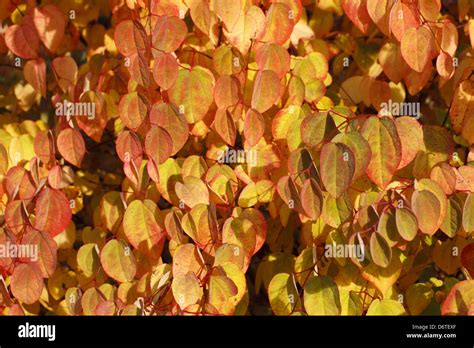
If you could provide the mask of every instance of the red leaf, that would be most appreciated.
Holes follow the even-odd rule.
[[[34,60],[30,60],[25,64],[23,72],[25,80],[31,85],[32,85],[34,89],[44,97],[46,97],[46,65],[44,59],[40,58]]]
[[[51,189],[46,187],[39,194],[36,202],[35,213],[36,218],[34,224],[34,228],[48,233],[53,237],[59,234],[65,230],[71,221],[72,214],[69,201],[63,192],[55,189]]]
[[[77,167],[80,167],[86,151],[85,144],[84,140],[80,132],[76,129],[71,128],[67,128],[62,131],[58,137],[57,142],[58,149],[61,155],[69,162]]]

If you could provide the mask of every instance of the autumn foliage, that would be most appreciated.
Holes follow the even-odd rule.
[[[85,0],[40,1],[0,0],[0,311],[6,315],[261,315],[465,315],[474,315],[474,24],[472,2],[441,0]]]

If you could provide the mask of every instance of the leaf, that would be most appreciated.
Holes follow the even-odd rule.
[[[386,240],[382,235],[377,232],[372,232],[370,240],[370,252],[372,260],[375,264],[383,268],[387,268],[389,265],[392,257],[392,253],[391,248]]]
[[[402,156],[401,151],[401,143],[396,128],[395,124],[389,117],[379,117],[371,116],[364,123],[361,130],[361,134],[368,142],[371,148],[372,156],[367,169],[367,174],[371,180],[381,188],[384,188],[388,186],[401,161]]]
[[[183,179],[183,183],[179,182],[176,183],[175,188],[177,196],[189,207],[192,208],[199,204],[209,205],[209,192],[206,184],[200,179],[192,176],[188,176]]]
[[[250,182],[244,187],[239,196],[238,205],[242,207],[251,207],[258,203],[258,193],[256,189],[256,185],[254,182]]]
[[[70,223],[72,214],[69,201],[62,191],[45,187],[39,194],[36,199],[35,214],[36,218],[33,226],[37,229],[48,233],[53,237],[64,231],[69,224]]]
[[[244,126],[244,135],[246,139],[250,146],[256,145],[264,135],[265,127],[265,121],[263,116],[258,112],[253,109],[249,109],[245,117]]]
[[[388,299],[375,299],[370,305],[367,311],[366,315],[371,316],[373,315],[378,316],[401,316],[406,315],[405,309],[400,302],[394,300]]]
[[[365,0],[341,0],[341,5],[344,11],[348,17],[354,24],[357,28],[365,34],[367,33],[371,20],[367,11],[366,2]]]
[[[440,228],[448,237],[453,238],[457,233],[460,229],[462,225],[463,214],[463,210],[460,204],[451,196],[448,201],[446,213],[444,220]]]
[[[395,118],[395,125],[400,139],[401,149],[401,160],[398,169],[404,168],[411,162],[414,160],[419,151],[423,149],[423,130],[421,125],[413,117],[407,116],[403,116]]]
[[[120,100],[119,107],[118,105],[120,118],[126,127],[134,130],[140,127],[145,120],[147,116],[150,106],[148,101],[145,97],[140,94],[136,92],[132,92],[124,95]]]
[[[321,163],[321,179],[326,189],[334,198],[338,198],[349,188],[354,174],[355,166],[355,161],[353,153],[346,145],[333,143],[327,143],[322,148],[320,161]]]
[[[213,0],[212,2],[214,10],[224,23],[228,31],[232,30],[232,29],[241,15],[242,1],[235,1],[229,2],[225,0]]]
[[[452,287],[450,291],[445,300],[441,306],[441,315],[467,315],[471,308],[474,301],[474,280],[465,280],[458,283]]]
[[[185,117],[188,123],[192,124],[201,121],[208,111],[213,101],[214,80],[211,73],[206,69],[200,67],[196,67],[191,70],[183,69],[179,71],[178,76],[176,80],[169,90],[169,96],[172,103],[174,103]]]
[[[280,46],[276,44],[270,43],[266,43],[258,48],[256,55],[256,62],[258,66],[259,70],[270,70],[274,71],[277,75],[279,79],[282,79],[290,69],[290,56],[287,50]]]
[[[33,86],[36,91],[44,97],[46,97],[46,65],[44,59],[38,58],[39,59],[29,60],[25,65],[23,71],[24,76],[26,81]]]
[[[232,21],[235,17],[236,20],[232,27],[227,27],[224,32],[229,42],[243,54],[247,53],[251,45],[251,40],[255,39],[261,32],[265,22],[266,18],[264,14],[260,8],[256,6],[250,6],[246,11],[242,8],[240,12],[233,14]],[[229,6],[227,1],[225,6]]]
[[[16,24],[9,26],[5,33],[5,43],[7,46],[15,55],[25,59],[34,59],[38,57],[38,52],[40,44],[40,39],[37,31],[34,25],[31,15],[27,15],[20,26]]]
[[[271,108],[278,100],[280,95],[280,80],[275,72],[271,70],[264,70],[258,72],[255,79],[252,96],[252,102],[251,104],[252,108],[260,113],[264,112]]]
[[[270,5],[266,15],[263,32],[261,37],[259,37],[259,41],[273,43],[281,45],[285,43],[289,39],[292,32],[295,23],[293,19],[294,15],[288,6],[282,3],[275,2]]]
[[[474,231],[474,194],[470,193],[467,198],[464,204],[463,210],[462,221],[462,225],[465,231],[469,233],[473,231]]]
[[[414,239],[418,231],[418,222],[416,217],[409,209],[405,208],[398,208],[395,212],[396,226],[399,233],[402,238],[407,241],[410,241]]]
[[[399,45],[393,42],[386,42],[380,50],[378,59],[382,67],[385,74],[393,83],[398,83],[408,74],[410,69],[402,56],[401,51]],[[375,0],[371,0],[374,1],[379,1]]]
[[[216,223],[212,215],[208,204],[200,203],[193,206],[191,210],[183,216],[181,223],[185,233],[194,240],[199,247],[208,251],[213,248],[213,244],[217,239]]]
[[[80,247],[77,253],[77,257],[76,258],[78,267],[86,277],[94,277],[99,270],[101,261],[100,260],[98,248],[97,244],[93,243],[86,243]]]
[[[233,146],[235,145],[236,137],[236,129],[235,122],[232,116],[228,110],[219,109],[216,113],[214,124],[216,131],[220,136],[228,145]]]
[[[203,290],[198,279],[194,273],[190,272],[184,274],[179,272],[174,276],[171,287],[173,296],[181,309],[186,309],[187,307],[196,303],[202,298],[203,294]]]
[[[99,208],[101,217],[105,224],[106,228],[115,233],[121,225],[122,219],[125,212],[125,208],[122,202],[122,199],[120,193],[115,191],[109,191],[102,196],[101,202]]]
[[[25,304],[33,304],[39,299],[44,287],[43,279],[37,269],[33,265],[24,263],[16,266],[11,277],[11,290],[13,294],[17,299]]]
[[[392,7],[390,13],[390,17],[389,21],[390,29],[393,34],[398,41],[401,41],[404,33],[411,28],[418,28],[420,25],[420,20],[414,4],[397,1]]]
[[[269,300],[272,310],[275,315],[290,315],[296,311],[301,311],[301,301],[292,275],[285,273],[279,273],[273,277],[268,287],[268,294]]]
[[[306,145],[311,146],[321,145],[326,138],[335,131],[335,125],[333,119],[326,114],[322,113],[312,114],[304,118],[301,124],[301,137],[303,141]],[[290,111],[290,116],[294,117],[294,109],[292,114]]]
[[[163,238],[163,233],[156,220],[155,215],[158,209],[155,203],[148,199],[143,200],[145,201],[136,200],[132,201],[128,206],[125,212],[123,220],[123,228],[129,242],[137,249],[150,256],[154,254]]]
[[[65,128],[59,135],[57,139],[57,143],[58,149],[61,155],[64,159],[72,164],[77,167],[81,167],[82,162],[86,151],[85,144],[84,140],[81,134],[77,129],[73,128]]]
[[[198,249],[194,244],[184,244],[178,246],[173,256],[173,262],[172,267],[173,277],[177,276],[179,273],[186,274],[190,272],[194,273],[198,278],[202,280],[207,274],[206,267]]]
[[[178,17],[172,16],[160,16],[156,19],[155,26],[153,29],[152,36],[152,40],[153,48],[166,53],[169,53],[173,52],[179,48],[184,40],[187,34],[187,27],[184,21]]]
[[[35,8],[33,14],[33,20],[38,33],[41,40],[48,50],[54,53],[56,52],[64,36],[64,32],[66,27],[66,20],[61,10],[56,5],[46,5],[38,9],[39,8]]]
[[[148,44],[148,40],[146,32],[141,23],[137,20],[123,20],[116,26],[114,34],[114,40],[118,50],[121,54],[127,57],[136,54],[142,54],[147,51]]]
[[[465,122],[465,120],[471,120],[471,116],[474,112],[474,82],[470,80],[465,80],[460,82],[456,89],[454,94],[452,104],[449,113],[452,126],[455,132],[459,135],[463,130],[463,125]]]
[[[302,206],[307,216],[312,220],[317,220],[321,214],[323,201],[323,196],[320,188],[315,179],[307,179],[304,183],[301,192],[301,196]]]
[[[222,314],[231,316],[232,312],[228,311],[228,306],[230,305],[230,301],[231,297],[237,295],[238,289],[236,285],[230,278],[225,275],[217,274],[218,270],[217,268],[213,270],[209,279],[208,290],[208,302],[212,305]]]
[[[156,83],[164,90],[168,90],[175,81],[178,75],[179,69],[179,65],[175,57],[169,53],[165,53],[159,52],[155,54],[155,61],[153,67],[153,77]]]
[[[41,272],[42,278],[48,278],[52,276],[56,268],[57,264],[57,245],[53,238],[48,234],[39,232],[28,228],[28,232],[23,235],[22,242],[23,245],[37,247],[38,260],[36,261],[30,260],[36,264]]]
[[[122,241],[112,239],[102,248],[100,255],[100,262],[106,273],[115,280],[121,283],[130,282],[134,279],[137,271],[137,264],[134,256],[129,246]]]
[[[403,34],[401,41],[401,53],[407,64],[414,70],[418,72],[422,72],[428,63],[430,56],[432,37],[430,30],[423,26],[416,28],[408,28]]]
[[[354,181],[364,175],[369,164],[371,159],[371,149],[369,143],[362,137],[360,133],[355,131],[353,131],[346,133],[340,133],[335,136],[331,141],[335,143],[340,143],[346,145],[351,150],[354,155],[355,168],[354,169],[353,181]]]
[[[67,92],[69,88],[75,85],[77,81],[78,72],[78,68],[76,63],[73,58],[68,56],[62,57],[57,57],[52,61],[52,65],[55,76],[57,80],[58,84],[63,91],[63,92]]]
[[[341,306],[338,287],[329,276],[315,276],[308,280],[304,288],[304,308],[309,315],[341,315]]]
[[[171,155],[173,155],[183,148],[187,141],[189,136],[189,127],[184,116],[177,112],[172,104],[154,103],[150,112],[150,123],[164,128],[170,135],[172,139],[172,146],[173,144]]]
[[[214,96],[216,105],[220,109],[224,109],[228,107],[235,106],[238,102],[240,98],[240,86],[239,82],[235,77],[227,75],[223,75],[217,79],[214,91]]]
[[[390,12],[393,2],[389,0],[367,0],[367,10],[368,14],[372,20],[377,26],[382,33],[386,36],[390,36],[390,30],[389,26]]]
[[[432,290],[430,285],[421,283],[411,284],[406,293],[406,301],[411,315],[420,315],[428,306],[431,302],[434,296],[434,291]]]
[[[165,162],[171,155],[173,147],[172,139],[170,134],[162,127],[152,127],[147,133],[145,139],[145,152],[149,158],[153,160],[157,164],[161,164]]]
[[[427,190],[423,190],[421,191],[415,191],[412,196],[412,208],[414,213],[417,218],[420,230],[426,234],[433,235],[437,231],[440,226],[438,224],[438,219],[441,213],[441,203],[433,193]]]

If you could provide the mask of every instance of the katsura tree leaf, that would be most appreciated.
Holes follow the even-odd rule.
[[[270,43],[266,43],[259,48],[256,53],[256,60],[259,70],[272,70],[277,74],[280,79],[283,78],[290,69],[290,56],[287,50],[280,46],[276,44]]]
[[[301,192],[301,197],[302,205],[303,209],[308,217],[312,220],[317,220],[321,214],[323,202],[323,195],[321,189],[317,183],[315,179],[307,179],[304,183]]]
[[[130,247],[122,241],[112,239],[102,248],[100,255],[100,262],[106,273],[112,278],[121,283],[133,281],[137,271],[137,265],[135,257],[132,252]]]
[[[259,37],[259,41],[279,44],[283,44],[289,39],[294,27],[294,14],[289,7],[282,3],[275,2],[270,5],[266,15],[263,32],[261,37]]]
[[[32,85],[37,92],[41,94],[41,96],[46,97],[46,65],[44,59],[38,58],[39,59],[29,60],[25,65],[23,71],[24,76],[26,81]]]
[[[44,287],[43,278],[42,280],[41,274],[35,266],[31,264],[23,263],[16,266],[11,277],[11,289],[13,296],[25,304],[32,304],[39,300],[39,299]]]
[[[256,145],[264,135],[265,127],[265,119],[261,113],[253,109],[249,109],[245,116],[244,127],[244,135],[246,139],[250,146]]]
[[[65,128],[59,135],[57,139],[57,143],[58,149],[63,158],[69,162],[77,167],[80,167],[86,152],[85,142],[79,130],[72,128]]]
[[[338,198],[349,188],[354,174],[355,166],[355,160],[354,155],[348,146],[338,143],[327,143],[322,148],[320,161],[321,163],[321,179],[326,189],[334,198]]]
[[[401,142],[394,121],[387,117],[379,117],[371,116],[364,123],[361,130],[361,135],[366,139],[370,146],[372,155],[371,159],[367,168],[367,174],[371,180],[381,188],[385,188],[391,181],[402,159],[401,146]]]
[[[177,196],[189,207],[192,208],[199,204],[209,205],[209,192],[206,184],[200,179],[192,176],[188,176],[183,179],[183,183],[177,181],[175,188]]]
[[[462,218],[462,225],[464,229],[466,232],[470,232],[474,231],[474,194],[470,193],[467,198],[464,204]]]
[[[373,232],[371,236],[370,241],[370,254],[373,262],[377,265],[383,268],[387,268],[389,266],[392,256],[392,251],[390,246],[386,240],[382,235],[377,232]]]
[[[173,148],[173,141],[170,134],[164,128],[157,126],[159,127],[152,127],[147,133],[145,139],[145,153],[147,154],[148,158],[153,160],[157,164],[161,164],[167,160],[171,156]]]
[[[471,276],[471,278],[474,274],[474,243],[470,243],[463,248],[461,254],[461,262],[464,268],[468,271]]]
[[[397,1],[392,7],[390,13],[389,25],[392,33],[399,42],[402,40],[403,35],[408,29],[413,28],[418,28],[420,25],[420,18],[415,7],[416,5],[412,3],[399,2]]]
[[[434,292],[431,287],[429,283],[425,284],[421,283],[411,284],[406,293],[406,299],[407,305],[411,315],[420,315],[428,306],[431,302],[434,296]]]
[[[145,97],[140,94],[136,92],[132,92],[123,96],[120,100],[119,107],[118,105],[120,118],[125,125],[129,128],[133,130],[139,128],[145,120],[148,114],[150,106],[148,101]]]
[[[170,135],[172,139],[172,146],[173,144],[171,155],[176,154],[180,150],[181,150],[188,140],[189,136],[189,126],[185,119],[184,115],[180,114],[175,105],[163,103],[154,103],[149,114],[151,124],[159,126],[165,129]]]
[[[277,315],[288,315],[301,310],[301,301],[297,290],[295,281],[292,275],[285,273],[279,273],[274,276],[271,281],[268,288],[268,294],[273,313]]]
[[[115,29],[114,36],[114,40],[120,53],[126,57],[130,56],[134,54],[143,54],[147,49],[149,42],[147,35],[143,26],[138,20],[124,20],[119,23]]]
[[[431,192],[427,190],[423,190],[419,191],[415,191],[412,196],[412,209],[418,221],[419,227],[422,232],[426,234],[433,235],[438,229],[440,227],[438,223],[439,216],[441,215],[441,204],[436,195]]]
[[[101,263],[99,253],[98,245],[94,243],[88,243],[81,246],[78,251],[76,259],[78,267],[83,273],[87,277],[92,277],[96,275],[99,269]]]
[[[35,8],[33,14],[33,20],[37,31],[41,40],[48,50],[54,53],[56,52],[64,36],[66,25],[66,19],[62,11],[56,5],[47,5],[40,8]]]
[[[351,150],[354,155],[355,166],[354,170],[353,181],[364,175],[369,164],[371,159],[371,149],[369,143],[362,137],[360,133],[355,131],[353,131],[346,133],[340,133],[335,136],[332,140],[332,142],[339,143],[346,145]]]
[[[390,12],[393,2],[389,0],[367,0],[367,10],[368,14],[372,20],[377,26],[380,31],[386,36],[390,36],[390,28],[389,26]]]
[[[179,48],[184,40],[187,34],[187,27],[185,22],[181,19],[177,17],[173,16],[160,16],[155,20],[155,25],[152,32],[152,40],[153,48],[163,52],[168,53],[173,52]]]
[[[23,20],[23,22],[19,25],[16,24],[9,26],[5,33],[5,43],[10,50],[16,55],[25,59],[33,59],[38,57],[38,52],[40,44],[40,39],[31,15],[27,15]]]
[[[304,288],[304,308],[309,315],[341,315],[341,306],[338,287],[334,281],[328,276],[315,276],[308,280]]]
[[[251,104],[252,108],[260,113],[264,112],[271,108],[278,100],[280,95],[280,80],[278,76],[274,71],[270,70],[264,70],[258,72],[255,78],[252,96],[252,102]]]
[[[179,71],[177,79],[169,89],[169,95],[171,102],[176,105],[180,113],[184,115],[188,123],[192,124],[201,121],[208,111],[213,101],[214,79],[211,73],[206,69],[200,67],[196,67],[191,70],[183,69]]]
[[[333,119],[325,113],[319,113],[310,115],[304,118],[301,124],[301,137],[304,143],[309,146],[321,145],[326,138],[335,130],[335,125]],[[290,114],[290,119],[295,116]],[[294,111],[293,114],[297,112]]]
[[[432,34],[429,29],[424,26],[416,28],[409,28],[403,33],[401,41],[401,53],[407,64],[414,70],[418,72],[422,72],[429,61],[432,41]]]
[[[461,205],[454,198],[450,197],[448,200],[446,214],[443,222],[440,228],[448,237],[453,238],[458,232],[461,228],[463,221],[463,209]]]
[[[231,146],[235,146],[236,136],[236,129],[235,122],[232,116],[228,111],[223,109],[219,109],[216,113],[214,124],[216,131],[226,143]]]
[[[203,290],[200,284],[199,280],[193,272],[189,272],[185,274],[181,273],[177,273],[174,277],[172,283],[172,287],[173,296],[181,309],[184,309],[191,305],[195,304],[202,298],[203,294]]]
[[[371,19],[367,10],[366,1],[362,0],[341,0],[341,5],[349,19],[353,22],[356,27],[365,34],[368,30],[370,23],[371,23]]]
[[[471,312],[472,304],[474,301],[474,280],[465,280],[458,283],[452,287],[441,307],[441,315],[466,315]]]
[[[131,244],[137,249],[149,255],[153,255],[153,253],[163,238],[163,233],[156,220],[156,215],[158,208],[154,202],[148,199],[143,201],[137,200],[132,201],[128,206],[125,212],[123,220],[123,227],[125,235]]]
[[[418,231],[418,222],[416,217],[410,209],[406,208],[397,208],[395,212],[396,225],[398,232],[403,239],[407,241],[410,241],[414,239]]]
[[[36,201],[35,213],[36,217],[33,226],[38,230],[49,233],[53,237],[64,231],[71,221],[72,214],[69,201],[64,193],[56,189],[52,189],[45,187],[39,194]]]
[[[423,149],[423,132],[422,127],[417,120],[412,117],[408,116],[404,116],[395,118],[395,125],[400,139],[401,149],[401,160],[398,169],[400,169],[406,166],[415,159],[418,152]]]

